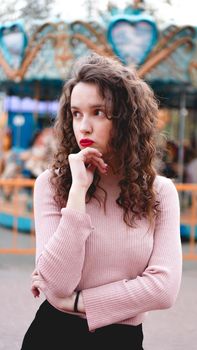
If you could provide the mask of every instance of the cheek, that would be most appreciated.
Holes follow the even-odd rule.
[[[111,124],[109,125],[107,124],[105,128],[103,130],[103,139],[105,139],[105,142],[108,143],[109,143],[109,142],[111,138],[112,129],[112,125]]]
[[[76,140],[77,140],[78,134],[78,129],[75,123],[73,123],[73,132],[75,136]]]

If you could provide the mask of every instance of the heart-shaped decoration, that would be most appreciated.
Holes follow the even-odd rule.
[[[6,61],[11,67],[15,69],[19,68],[21,63],[24,56],[25,50],[27,46],[27,42],[28,42],[26,34],[21,23],[16,22],[9,25],[1,26],[0,27],[0,49]]]
[[[108,30],[107,35],[108,40],[115,54],[120,58],[123,63],[127,65],[131,64],[138,65],[142,64],[145,60],[147,56],[155,45],[158,39],[158,31],[155,22],[151,19],[145,16],[141,15],[124,15],[121,17],[117,17],[113,19],[109,26]]]

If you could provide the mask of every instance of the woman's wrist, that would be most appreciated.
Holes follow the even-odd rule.
[[[85,199],[86,195],[86,190],[83,188],[75,186],[72,185],[70,189],[66,208],[74,209],[79,211],[85,213],[86,209]]]
[[[85,313],[84,302],[83,304],[83,299],[81,291],[79,291],[75,293],[75,296],[73,306],[73,311],[76,312],[81,313]]]
[[[75,312],[79,312],[78,306],[78,302],[80,294],[80,291],[77,291],[75,297],[73,311]]]
[[[75,182],[74,181],[71,185],[70,190],[71,193],[80,193],[84,195],[86,194],[87,190],[84,186],[82,186],[79,184]]]

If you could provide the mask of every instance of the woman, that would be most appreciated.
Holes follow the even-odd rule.
[[[170,308],[174,303],[180,287],[182,264],[178,195],[172,180],[157,175],[154,166],[156,150],[155,142],[158,108],[152,91],[147,84],[138,78],[134,70],[125,67],[115,60],[94,54],[79,60],[73,70],[71,78],[65,83],[60,101],[60,107],[56,122],[57,152],[51,169],[45,171],[36,179],[34,195],[35,224],[36,232],[36,268],[32,275],[32,291],[35,296],[39,296],[40,290],[47,298],[41,305],[23,340],[22,350],[41,348],[63,350],[69,341],[74,347],[79,343],[87,346],[104,345],[113,339],[118,346],[125,344],[136,350],[143,349],[143,337],[142,324],[147,311]]]

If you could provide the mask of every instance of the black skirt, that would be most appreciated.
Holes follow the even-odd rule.
[[[33,321],[25,334],[22,344],[21,350],[65,350],[71,348],[77,349],[80,346],[85,346],[91,349],[92,347],[97,348],[101,345],[105,347],[109,344],[115,344],[115,348],[123,348],[133,350],[143,350],[142,344],[143,342],[143,337],[142,324],[135,326],[115,324],[96,329],[93,333],[89,331],[86,319],[83,319],[77,316],[62,312],[53,307],[46,299],[41,305],[38,310]]]

